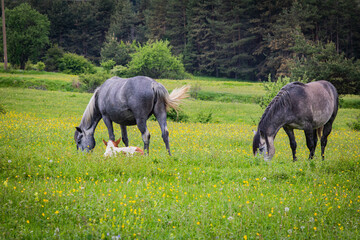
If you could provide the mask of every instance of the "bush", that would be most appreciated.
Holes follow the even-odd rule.
[[[59,63],[59,68],[62,72],[70,74],[84,74],[84,73],[88,74],[92,74],[96,73],[96,70],[94,65],[88,60],[84,57],[76,54],[70,53],[65,53],[61,59],[59,59],[60,65]]]
[[[60,59],[63,57],[64,53],[63,49],[57,45],[54,45],[54,46],[48,49],[44,58],[44,60],[46,67],[46,71],[58,71],[59,69]]]
[[[112,76],[127,77],[128,77],[128,68],[124,66],[120,65],[116,65],[110,72]]]
[[[184,111],[180,110],[177,111],[177,112],[173,109],[171,109],[167,114],[167,118],[173,121],[178,122],[188,122],[189,118],[189,117]]]
[[[283,87],[287,84],[291,82],[293,82],[293,80],[288,77],[279,77],[276,82],[272,82],[271,77],[271,76],[269,73],[268,80],[268,81],[263,83],[263,86],[266,92],[264,96],[260,98],[259,103],[260,107],[264,109],[267,107],[272,100],[278,93],[281,89]],[[307,78],[301,79],[300,78],[296,81],[299,81],[305,83],[307,82]]]
[[[131,59],[130,55],[136,51],[136,42],[134,41],[130,43],[131,42],[127,42],[125,43],[122,41],[118,42],[116,38],[112,36],[108,36],[101,50],[101,57],[102,61],[112,60],[116,62],[117,65],[121,65],[125,66],[129,63]]]
[[[128,65],[129,74],[133,76],[140,75],[156,78],[183,79],[188,76],[185,71],[183,64],[178,57],[172,56],[171,52],[171,48],[168,41],[162,41],[150,42],[150,41],[142,47],[137,47],[137,52],[131,55],[132,59]]]
[[[95,74],[83,74],[79,76],[80,86],[82,90],[89,92],[94,92],[97,87],[98,87],[108,79],[111,77],[109,74],[97,73]]]
[[[35,65],[35,69],[38,71],[43,71],[45,68],[45,64],[42,62],[41,61],[37,62],[37,64]]]
[[[108,73],[111,71],[109,70],[112,70],[116,63],[116,62],[112,60],[109,60],[101,62],[101,64],[100,64],[103,69]]]
[[[196,119],[197,122],[204,123],[208,123],[212,121],[212,116],[213,112],[211,111],[207,113],[206,113],[202,111],[198,113]]]
[[[6,110],[4,106],[0,103],[0,114],[6,114]]]
[[[339,94],[360,94],[360,60],[348,59],[345,57],[344,53],[337,53],[335,44],[331,42],[324,45],[321,43],[316,44],[300,38],[298,39],[294,48],[295,52],[298,54],[298,58],[291,68],[292,73],[292,77],[296,78],[306,76],[311,80],[326,80],[331,82],[337,90]]]
[[[360,115],[358,115],[355,121],[347,124],[351,129],[358,131],[360,131]]]

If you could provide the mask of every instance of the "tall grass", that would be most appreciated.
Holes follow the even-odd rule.
[[[256,104],[224,103],[189,100],[182,106],[192,116],[197,111],[213,110],[213,117],[220,123],[181,123],[169,122],[170,141],[173,157],[167,155],[157,122],[148,121],[151,137],[150,156],[103,158],[105,149],[100,140],[108,138],[106,126],[100,121],[95,133],[97,145],[92,154],[77,153],[73,139],[74,127],[79,124],[82,114],[91,95],[82,93],[69,93],[5,88],[0,90],[7,113],[0,116],[0,238],[5,239],[86,239],[210,239],[214,238],[227,239],[352,239],[359,236],[360,210],[359,172],[360,168],[360,133],[350,130],[342,121],[359,113],[354,110],[340,110],[334,129],[330,136],[325,154],[326,160],[322,162],[318,148],[314,160],[307,160],[308,152],[302,132],[296,131],[298,146],[298,162],[293,163],[287,137],[281,130],[275,141],[276,154],[271,164],[253,157],[251,152],[253,119],[261,116],[262,110]],[[142,146],[141,136],[136,127],[129,127],[128,132],[131,146]],[[115,126],[116,137],[120,136],[120,126]]]

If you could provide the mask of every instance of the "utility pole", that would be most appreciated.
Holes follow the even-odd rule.
[[[7,51],[6,34],[5,17],[5,13],[4,0],[2,0],[2,21],[3,37],[3,43],[4,59],[4,69],[7,70]]]

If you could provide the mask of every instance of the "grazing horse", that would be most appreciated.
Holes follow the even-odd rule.
[[[105,157],[109,157],[114,156],[118,153],[122,153],[128,156],[131,156],[137,153],[137,154],[144,155],[144,153],[140,148],[136,147],[131,147],[133,146],[127,147],[118,147],[118,143],[119,144],[121,139],[116,140],[118,141],[114,141],[116,142],[109,140],[107,143],[104,139],[103,142],[106,146],[106,150],[104,154]]]
[[[100,87],[96,89],[85,110],[80,124],[76,129],[74,137],[78,149],[89,151],[95,147],[94,131],[98,123],[102,118],[107,128],[110,140],[115,141],[113,129],[113,122],[120,124],[122,136],[122,140],[127,148],[128,145],[127,126],[136,125],[141,132],[145,151],[149,152],[150,134],[147,128],[146,122],[149,117],[154,114],[159,123],[162,133],[162,137],[169,155],[171,155],[169,144],[167,124],[167,111],[171,108],[177,110],[181,100],[187,97],[189,86],[184,86],[181,88],[173,90],[170,95],[163,85],[150,78],[142,76],[138,76],[132,78],[124,79],[117,77],[113,77],[105,81]]]
[[[274,141],[276,134],[282,126],[289,138],[293,156],[293,161],[297,161],[296,154],[296,149],[297,145],[295,139],[293,129],[302,129],[305,133],[307,146],[310,151],[309,159],[313,158],[318,139],[317,134],[321,140],[321,153],[323,161],[324,159],[324,153],[327,142],[327,138],[331,131],[333,122],[337,114],[338,108],[338,94],[334,86],[328,81],[323,80],[304,84],[300,82],[293,82],[288,84],[283,87],[266,108],[259,123],[258,128],[253,140],[253,152],[255,156],[259,150],[260,154],[264,154],[264,159],[269,162],[275,154]]]

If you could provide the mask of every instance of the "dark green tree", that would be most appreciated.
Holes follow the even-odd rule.
[[[29,59],[36,61],[43,48],[49,43],[48,37],[49,33],[50,23],[47,16],[41,14],[26,3],[24,3],[11,10],[6,9],[6,21],[7,39],[8,59],[11,64],[19,66],[22,70],[25,68],[25,64]],[[2,43],[2,36],[1,34],[1,45]]]
[[[200,0],[202,1],[191,0],[189,3],[190,8],[188,21],[189,23],[188,42],[190,43],[188,50],[191,57],[185,59],[193,61],[190,64],[197,66],[196,72],[207,75],[219,76],[219,68],[217,60],[217,46],[218,42],[215,23],[217,19],[218,13],[218,7],[221,1],[215,0]]]
[[[130,0],[117,0],[116,2],[115,9],[111,17],[111,21],[108,33],[111,36],[113,36],[120,40],[125,42],[129,41],[133,41],[136,40],[136,32],[135,28],[136,22],[135,17],[135,13],[133,10],[133,5]]]
[[[180,54],[184,55],[185,47],[186,49],[188,31],[187,30],[188,25],[187,20],[188,14],[188,10],[187,8],[189,0],[169,0],[168,3],[167,8],[166,27],[165,38],[169,40],[171,45],[173,46],[172,50],[176,55],[180,55]]]
[[[226,77],[248,79],[253,79],[255,70],[254,63],[254,57],[250,54],[253,47],[253,41],[256,37],[247,30],[251,27],[250,19],[254,6],[251,0],[244,1],[242,0],[227,0],[222,2],[220,9],[220,13],[217,21],[216,22],[217,27],[218,51],[217,57],[221,75]]]
[[[166,27],[167,23],[166,24],[167,16],[167,0],[149,0],[148,8],[145,12],[146,30],[147,28],[146,36],[148,39],[153,40],[162,40],[164,36],[166,31]]]
[[[136,43],[134,40],[132,43],[128,42],[124,43],[123,41],[118,42],[116,38],[114,37],[108,36],[106,41],[103,46],[101,50],[101,61],[114,60],[118,66],[119,65],[125,66],[130,62],[131,58],[131,54],[133,54],[136,50]]]

